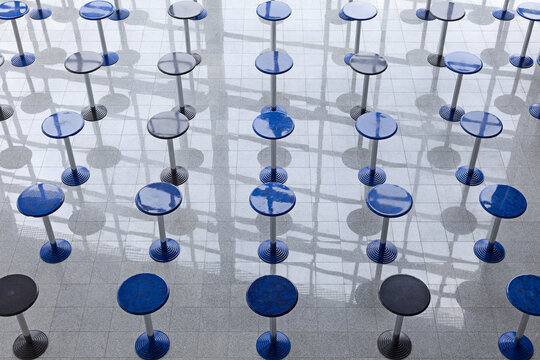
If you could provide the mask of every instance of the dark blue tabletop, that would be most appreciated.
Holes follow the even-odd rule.
[[[540,276],[529,274],[525,275],[521,275],[516,277],[509,282],[506,293],[511,304],[519,310],[527,314],[534,316],[540,316]]]
[[[0,4],[0,19],[5,20],[10,20],[19,18],[25,15],[29,10],[27,4],[21,1],[8,1]]]
[[[252,192],[249,199],[251,207],[257,212],[266,216],[279,216],[288,213],[295,206],[296,198],[294,192],[284,185],[279,183],[267,183],[257,186]]]
[[[429,288],[419,279],[409,275],[403,274],[398,274],[389,277],[382,282],[379,292],[379,299],[384,307],[393,313],[402,316],[414,316],[423,312],[429,305],[431,298]]]
[[[179,207],[182,201],[182,196],[177,187],[169,183],[158,182],[147,185],[141,189],[139,191],[136,196],[135,201],[137,208],[144,213],[151,215],[164,215],[172,212]]]
[[[124,281],[118,290],[117,295],[117,301],[120,307],[125,311],[131,314],[138,315],[144,315],[152,313],[160,309],[168,300],[170,292],[169,288],[163,279],[154,274],[146,273],[143,273],[132,276]]]
[[[447,2],[443,1],[441,2],[436,2],[431,6],[430,13],[436,18],[443,21],[456,21],[462,19],[465,15],[465,10],[463,6],[454,2]]]
[[[373,53],[363,52],[352,56],[349,62],[350,67],[355,71],[362,74],[367,75],[375,75],[379,74],[383,72],[387,69],[387,62],[384,57],[380,56],[379,54]]]
[[[202,13],[204,9],[199,3],[192,1],[182,1],[176,2],[171,5],[168,10],[168,14],[172,17],[179,19],[191,19],[198,16]]]
[[[44,183],[40,184],[36,184],[32,185],[23,191],[19,196],[17,202],[17,207],[20,213],[27,216],[38,217],[42,217],[53,213],[61,207],[65,199],[64,193],[61,188],[54,184],[48,183]]]
[[[261,54],[257,57],[255,61],[255,65],[259,71],[268,74],[281,74],[286,72],[290,70],[293,66],[293,60],[287,53],[275,51],[269,51]]]
[[[20,314],[27,310],[34,304],[38,297],[39,291],[37,284],[28,276],[20,274],[13,274],[0,278],[0,316],[6,317]]]
[[[51,115],[44,120],[41,128],[43,133],[49,137],[59,139],[72,136],[80,132],[84,126],[84,119],[80,113],[69,111],[63,111]]]
[[[64,65],[66,69],[70,72],[77,74],[87,74],[92,72],[98,69],[102,66],[103,62],[103,57],[98,53],[90,51],[84,51],[80,52],[77,52],[69,56],[65,61]]]
[[[540,19],[540,3],[538,2],[526,2],[528,3],[523,3],[518,6],[516,12],[521,16],[529,20],[534,21],[539,21]]]
[[[79,15],[83,18],[89,20],[99,20],[107,18],[113,13],[114,9],[113,5],[106,1],[99,0],[97,1],[92,1],[88,3],[81,7],[79,11]]]
[[[165,74],[175,76],[179,75],[183,75],[192,71],[196,65],[196,59],[190,54],[182,52],[172,52],[174,53],[169,53],[160,58],[158,62],[158,69]]]
[[[298,299],[298,291],[291,281],[279,275],[265,275],[255,280],[248,289],[246,295],[246,301],[251,310],[260,315],[266,317],[279,317],[288,313],[296,306]]]
[[[369,209],[378,215],[383,217],[394,218],[402,216],[406,214],[411,210],[413,203],[412,197],[406,190],[399,186],[391,184],[381,184],[372,188],[367,195],[366,202]]]
[[[186,116],[177,111],[165,111],[153,116],[148,122],[147,129],[150,134],[161,139],[172,139],[182,135],[189,129],[189,121]]]
[[[397,122],[390,116],[386,114],[378,112],[368,112],[357,118],[355,126],[358,132],[365,137],[376,140],[380,140],[389,138],[395,134],[398,128]]]
[[[454,72],[462,74],[473,74],[478,72],[483,68],[483,63],[481,59],[477,56],[471,53],[462,51],[457,51],[449,54],[444,57],[444,62],[448,69]]]
[[[272,140],[275,139],[281,139],[286,137],[291,134],[295,126],[293,121],[287,114],[277,111],[273,111],[261,114],[254,119],[253,124],[253,129],[257,135],[263,138]]]
[[[482,190],[479,196],[479,200],[482,207],[489,213],[494,216],[501,218],[516,218],[523,214],[526,210],[527,206],[527,202],[523,194],[519,191],[511,186],[498,184],[499,185],[490,185]]]
[[[352,1],[354,2],[349,2],[344,5],[342,9],[345,16],[353,20],[363,21],[373,19],[377,14],[377,9],[371,4],[366,2],[356,1]]]
[[[263,2],[258,6],[256,11],[259,17],[269,21],[278,21],[286,19],[291,15],[291,9],[287,3],[275,0],[270,1]]]
[[[481,111],[474,111],[467,113],[461,117],[460,124],[464,131],[473,136],[481,138],[490,138],[495,137],[501,133],[503,129],[503,125],[500,119],[494,115],[490,113]]]

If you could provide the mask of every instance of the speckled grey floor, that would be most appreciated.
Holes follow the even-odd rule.
[[[258,359],[254,343],[269,323],[249,310],[244,293],[253,280],[271,270],[257,259],[258,242],[268,238],[269,222],[249,208],[248,195],[257,184],[260,169],[269,163],[269,143],[255,136],[250,123],[269,100],[270,80],[254,68],[256,54],[269,47],[269,26],[255,16],[256,0],[202,1],[209,14],[205,21],[191,22],[192,46],[204,59],[184,82],[186,101],[199,111],[187,134],[175,142],[178,163],[188,168],[190,180],[180,188],[185,198],[179,210],[165,218],[168,235],[181,243],[182,253],[168,265],[154,262],[148,257],[148,246],[158,235],[156,222],[136,209],[133,198],[140,187],[159,180],[160,170],[167,165],[166,143],[150,136],[145,129],[149,117],[176,104],[175,80],[159,73],[155,64],[164,53],[185,50],[182,23],[167,16],[168,1],[121,1],[132,15],[123,22],[104,21],[109,49],[118,51],[120,62],[91,75],[96,99],[110,109],[107,117],[98,123],[89,123],[73,140],[76,161],[90,168],[91,179],[78,189],[61,185],[60,173],[68,165],[63,143],[46,138],[39,128],[44,118],[59,110],[79,111],[87,102],[83,79],[64,70],[63,60],[74,51],[100,49],[96,25],[77,16],[83,1],[42,1],[55,12],[43,23],[24,18],[18,21],[25,49],[36,53],[37,61],[27,68],[15,68],[7,61],[0,70],[1,83],[0,100],[17,108],[14,117],[2,123],[0,150],[0,274],[23,273],[34,277],[41,289],[39,300],[26,314],[30,326],[47,332],[51,344],[44,357],[59,359],[106,358],[134,358],[134,340],[144,328],[143,319],[123,312],[116,304],[116,289],[127,276],[143,271],[158,273],[171,286],[171,299],[154,317],[155,328],[165,331],[173,342],[167,359]],[[503,4],[493,0],[464,3],[467,13],[465,19],[449,25],[445,52],[464,50],[480,55],[486,65],[480,73],[464,78],[459,104],[467,110],[488,110],[502,119],[505,129],[499,137],[483,141],[478,164],[486,176],[485,184],[466,190],[453,176],[458,165],[467,165],[474,140],[456,124],[448,124],[438,116],[438,108],[451,100],[456,74],[427,65],[426,56],[436,49],[441,22],[421,23],[413,13],[424,1],[372,1],[380,13],[363,25],[361,49],[383,54],[390,64],[387,71],[371,81],[368,106],[396,117],[400,128],[394,137],[379,144],[378,164],[387,171],[388,181],[409,189],[415,201],[411,214],[391,222],[389,237],[400,249],[397,261],[379,268],[364,255],[367,241],[378,238],[382,221],[365,207],[365,188],[357,181],[357,171],[369,162],[368,143],[359,138],[347,111],[360,100],[361,82],[341,60],[351,47],[354,28],[337,17],[344,2],[286,0],[293,10],[292,16],[278,26],[278,48],[286,50],[295,60],[294,69],[278,78],[278,103],[285,106],[297,125],[293,134],[279,144],[279,164],[289,171],[289,185],[299,198],[294,211],[278,220],[278,235],[292,250],[286,262],[277,266],[277,273],[287,276],[300,290],[298,306],[277,324],[292,340],[291,359],[351,359],[380,358],[375,343],[380,332],[393,328],[394,317],[381,307],[376,294],[381,281],[393,273],[413,274],[430,285],[432,304],[422,315],[404,321],[404,330],[414,342],[411,358],[448,359],[501,358],[496,344],[500,333],[516,329],[521,315],[506,301],[505,286],[512,277],[524,273],[540,274],[540,187],[540,123],[528,114],[528,105],[539,100],[540,65],[520,72],[508,63],[508,54],[519,52],[528,22],[519,16],[506,24],[493,19],[490,12]],[[66,203],[51,218],[57,236],[70,240],[74,250],[68,260],[55,266],[42,262],[37,254],[46,237],[42,221],[19,215],[15,199],[27,185],[47,181],[57,183],[66,191]],[[478,194],[486,184],[509,183],[524,193],[530,205],[522,218],[503,221],[498,239],[508,251],[504,262],[493,265],[482,264],[472,253],[472,244],[487,235],[492,219],[478,204]],[[0,357],[12,357],[11,345],[19,331],[15,318],[0,319]],[[1,52],[8,60],[17,49],[10,23],[0,23]],[[531,318],[526,333],[540,352],[540,319]],[[537,29],[532,36],[528,54],[537,57],[540,39]]]

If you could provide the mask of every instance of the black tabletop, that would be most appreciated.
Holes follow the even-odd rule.
[[[20,314],[27,310],[34,304],[38,297],[39,292],[37,284],[28,276],[20,274],[11,274],[0,279],[0,316],[7,317]]]
[[[198,16],[202,13],[204,9],[199,3],[193,1],[187,0],[189,1],[181,1],[174,3],[169,7],[168,12],[170,16],[179,19],[190,19]]]
[[[187,74],[187,73],[191,72],[196,65],[196,59],[190,54],[182,52],[175,52],[164,55],[158,62],[158,69],[165,74],[174,76]]]
[[[189,122],[186,116],[176,111],[165,111],[167,112],[162,112],[154,116],[148,121],[147,128],[149,133],[155,137],[162,139],[172,139],[182,135],[189,129]]]
[[[459,4],[452,2],[438,2],[433,4],[430,10],[431,14],[436,18],[442,21],[456,21],[462,19],[465,15],[465,11],[464,7]]]
[[[98,69],[102,66],[103,62],[103,57],[99,54],[95,52],[87,51],[83,51],[81,52],[77,52],[71,55],[66,59],[64,64],[66,69],[70,72],[78,74],[87,74],[92,72]]]
[[[413,316],[422,313],[429,305],[431,296],[428,287],[420,280],[412,276],[403,274],[398,274],[389,277],[383,281],[379,291],[379,299],[384,307],[394,314],[402,316]]]
[[[364,52],[352,56],[349,62],[350,67],[355,71],[362,74],[367,75],[375,75],[379,74],[383,72],[387,69],[387,62],[384,57],[378,54],[374,53]]]

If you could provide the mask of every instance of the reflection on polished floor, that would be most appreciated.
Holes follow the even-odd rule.
[[[71,140],[77,163],[90,169],[90,180],[78,187],[63,186],[59,175],[69,165],[64,142],[44,136],[40,127],[46,117],[61,110],[79,112],[88,100],[83,76],[66,72],[63,61],[76,51],[102,51],[95,23],[78,17],[83,0],[41,1],[54,12],[43,22],[24,17],[17,21],[25,51],[36,53],[36,61],[28,67],[15,67],[7,60],[0,70],[0,103],[12,105],[16,113],[0,125],[0,276],[22,272],[38,283],[41,295],[26,315],[29,323],[49,335],[49,347],[43,357],[59,359],[105,358],[109,359],[134,358],[133,343],[144,327],[143,318],[123,312],[115,298],[120,284],[131,275],[147,271],[161,276],[170,287],[171,298],[153,317],[155,326],[169,335],[172,344],[166,359],[258,359],[254,341],[268,326],[268,320],[255,314],[246,304],[246,290],[254,280],[272,270],[256,256],[259,243],[268,239],[270,219],[252,210],[248,196],[259,183],[259,171],[270,163],[270,142],[254,134],[251,122],[270,101],[270,78],[254,68],[255,57],[270,47],[270,28],[255,13],[258,2],[243,0],[201,0],[209,15],[203,20],[190,22],[191,48],[203,61],[182,78],[184,97],[198,112],[184,135],[175,140],[176,162],[189,170],[189,181],[179,186],[183,199],[180,208],[165,217],[166,234],[180,243],[181,253],[173,262],[157,263],[148,256],[148,247],[159,236],[157,220],[140,212],[133,202],[139,189],[160,179],[160,173],[169,163],[165,141],[147,133],[148,119],[178,104],[175,80],[157,70],[158,59],[172,51],[186,51],[183,22],[166,14],[171,1],[122,0],[131,15],[123,21],[103,21],[108,48],[119,55],[119,62],[91,73],[95,102],[106,106],[109,114],[100,121],[90,122]],[[297,308],[276,321],[292,342],[289,359],[378,359],[377,336],[394,325],[394,315],[383,308],[376,294],[383,280],[394,274],[410,274],[424,281],[431,291],[431,303],[425,312],[404,322],[403,329],[414,343],[411,358],[440,359],[503,359],[496,342],[503,332],[515,331],[521,315],[506,299],[506,285],[519,274],[540,274],[540,122],[529,115],[529,105],[540,102],[540,65],[523,70],[510,65],[508,57],[520,51],[529,22],[519,16],[504,23],[491,15],[503,2],[492,0],[462,2],[467,16],[449,26],[444,53],[467,51],[482,58],[484,69],[463,81],[458,104],[468,111],[488,111],[503,120],[503,133],[482,143],[477,163],[486,177],[483,185],[467,187],[456,180],[455,169],[468,163],[475,140],[457,124],[441,119],[438,108],[451,101],[457,74],[429,64],[426,57],[437,50],[442,22],[419,20],[414,13],[425,1],[373,0],[379,15],[363,24],[359,49],[384,55],[389,65],[384,73],[371,77],[367,107],[391,115],[399,125],[397,133],[379,144],[377,166],[384,168],[388,183],[401,186],[411,194],[415,202],[410,213],[390,221],[388,239],[399,249],[396,261],[380,266],[366,256],[367,243],[380,237],[382,219],[367,208],[365,198],[370,188],[360,183],[356,174],[370,161],[369,140],[359,135],[348,111],[361,102],[362,78],[342,61],[354,46],[354,24],[338,17],[345,0],[288,1],[293,15],[278,24],[277,48],[294,58],[294,68],[277,78],[277,103],[286,108],[295,125],[294,133],[278,142],[278,165],[288,170],[287,184],[297,196],[294,210],[277,219],[277,237],[289,246],[288,260],[276,265],[276,273],[285,276],[299,289]],[[46,264],[38,256],[46,235],[41,219],[26,217],[17,211],[16,199],[27,186],[48,181],[63,187],[65,204],[51,216],[56,235],[71,242],[71,257],[59,264]],[[505,246],[506,258],[498,264],[483,263],[473,253],[473,244],[488,235],[493,219],[478,203],[479,192],[489,184],[509,184],[523,192],[529,205],[523,216],[502,223],[497,240]],[[0,357],[14,358],[10,347],[20,331],[15,317],[0,319]],[[1,53],[8,60],[18,49],[10,22],[0,23]],[[540,319],[531,317],[526,334],[540,350]],[[536,61],[540,40],[539,31],[533,32],[528,52]]]

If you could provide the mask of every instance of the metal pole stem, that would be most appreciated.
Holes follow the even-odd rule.
[[[457,105],[457,101],[459,96],[460,89],[463,77],[463,74],[458,74],[456,81],[451,105],[451,109],[455,109]]]
[[[534,21],[530,21],[525,38],[520,55],[521,58],[525,57],[527,49],[532,32],[534,24]]]
[[[56,242],[53,230],[48,215],[42,217],[45,227],[48,238],[53,248],[57,247],[56,246]]]
[[[114,2],[116,10],[119,10],[120,8],[119,2],[118,0],[114,0]]]
[[[276,228],[277,226],[276,217],[271,217],[270,220],[270,242],[275,245],[276,241]]]
[[[431,5],[431,0],[427,0],[426,7],[426,11],[428,11],[429,13]]]
[[[42,9],[41,2],[40,0],[36,0],[36,6],[38,10],[41,10]]]
[[[186,47],[186,52],[190,54],[191,54],[190,36],[189,29],[189,23],[188,19],[184,19],[184,28]]]
[[[161,215],[159,215],[158,218],[158,226],[160,239],[162,246],[166,244],[166,235],[164,221],[164,217]]]
[[[277,341],[276,336],[277,338],[277,318],[273,317],[271,318],[270,319],[270,328],[271,342],[275,343]]]
[[[177,89],[178,93],[178,97],[179,107],[181,111],[184,110],[185,106],[183,94],[183,89],[182,85],[181,76],[176,76]]]
[[[19,55],[23,57],[24,53],[20,36],[17,24],[15,19],[11,20],[15,38],[17,45]]]
[[[91,108],[95,108],[95,103],[92,88],[89,76],[89,74],[84,74],[85,82],[86,87],[90,105]]]
[[[176,165],[174,151],[174,147],[172,139],[167,139],[168,150],[169,156],[170,166],[171,170],[176,171]]]
[[[506,12],[508,8],[509,2],[509,0],[505,0],[502,10],[504,12]]]
[[[359,52],[360,37],[361,29],[361,21],[356,21],[356,28],[355,43],[354,54],[358,54]]]
[[[369,76],[365,74],[364,79],[363,86],[363,90],[361,104],[361,115],[365,113],[367,108],[367,99],[369,84]]]
[[[273,139],[271,141],[271,168],[274,172],[277,166],[277,140]]]
[[[276,21],[272,21],[271,24],[271,49],[272,51],[276,51],[277,48],[276,43],[276,36],[277,26]]]
[[[153,340],[154,338],[154,331],[151,316],[150,314],[145,314],[144,317],[145,324],[147,336],[148,336],[150,340]]]
[[[492,229],[490,234],[489,241],[489,245],[487,250],[490,251],[493,247],[493,243],[494,245],[497,236],[501,221],[501,218],[497,217],[495,217],[495,221],[494,221]]]
[[[27,343],[33,342],[32,341],[30,331],[24,316],[22,312],[21,314],[17,314],[16,317],[20,326],[22,333]]]
[[[384,216],[383,221],[381,233],[380,242],[381,246],[385,245],[387,240],[387,236],[389,227],[389,218],[385,217]]]
[[[518,329],[516,333],[515,342],[518,343],[519,343],[524,334],[530,315],[523,313],[519,324]]]
[[[447,31],[448,23],[447,21],[443,21],[439,43],[437,53],[437,55],[442,58],[445,41]]]
[[[277,105],[277,79],[276,75],[271,75],[271,101],[272,111],[276,111]]]
[[[396,318],[395,326],[394,328],[392,342],[395,343],[399,341],[399,338],[401,331],[403,320],[403,316],[399,316],[399,314]]]
[[[70,165],[71,169],[74,171],[76,171],[76,165],[72,148],[69,138],[70,137],[65,137],[64,140],[67,152],[68,158]]]
[[[378,147],[378,140],[374,140],[372,139],[370,143],[371,143],[371,150],[370,169],[371,171],[375,171],[376,167],[376,163]]]
[[[470,160],[469,165],[469,172],[473,172],[475,167],[475,164],[477,159],[481,141],[481,138],[477,138],[479,137],[475,138],[475,143],[472,151]]]
[[[103,54],[106,55],[108,54],[107,46],[106,45],[104,33],[101,20],[97,20],[98,32],[99,32],[100,40],[102,48]]]

